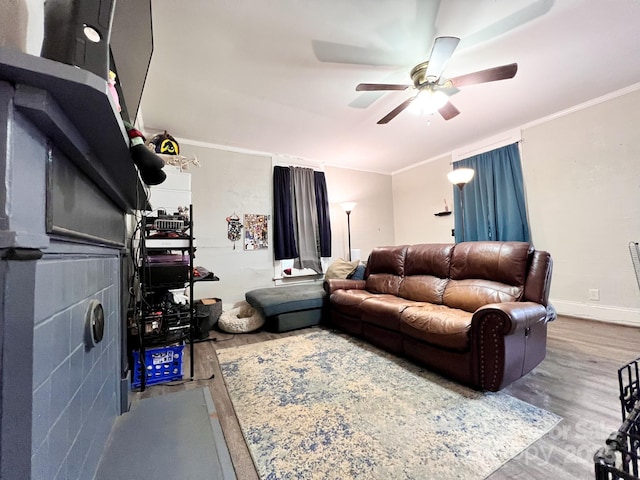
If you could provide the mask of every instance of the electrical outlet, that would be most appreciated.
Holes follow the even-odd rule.
[[[598,301],[600,300],[599,289],[589,289],[588,293],[589,295],[589,300],[593,300]]]

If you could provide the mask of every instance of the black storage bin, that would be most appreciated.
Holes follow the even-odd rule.
[[[194,338],[197,340],[204,340],[208,338],[210,329],[213,329],[219,318],[222,312],[222,300],[218,298],[209,298],[197,300],[194,303],[195,310],[194,315],[194,321],[195,325]]]

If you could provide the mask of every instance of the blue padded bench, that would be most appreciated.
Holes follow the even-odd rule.
[[[246,292],[245,297],[247,302],[262,314],[266,320],[265,327],[268,331],[282,332],[320,324],[326,294],[321,282],[311,284],[282,286],[257,289]]]

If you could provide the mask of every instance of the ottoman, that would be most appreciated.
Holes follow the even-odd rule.
[[[321,282],[312,284],[295,285],[276,287],[271,287],[252,290],[245,294],[246,301],[254,308],[260,312],[266,320],[265,329],[274,332],[283,332],[320,324],[326,293]]]

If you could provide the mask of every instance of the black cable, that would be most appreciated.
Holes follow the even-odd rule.
[[[209,339],[209,341],[219,343],[219,342],[223,342],[231,340],[234,338],[235,338],[236,334],[232,334],[232,336],[228,338],[222,339],[212,338],[214,339]]]
[[[212,373],[210,377],[202,378],[196,378],[188,380],[177,381],[173,382],[167,382],[150,385],[147,387],[162,386],[177,386],[186,385],[189,383],[194,382],[211,380],[215,379],[215,373]]]

